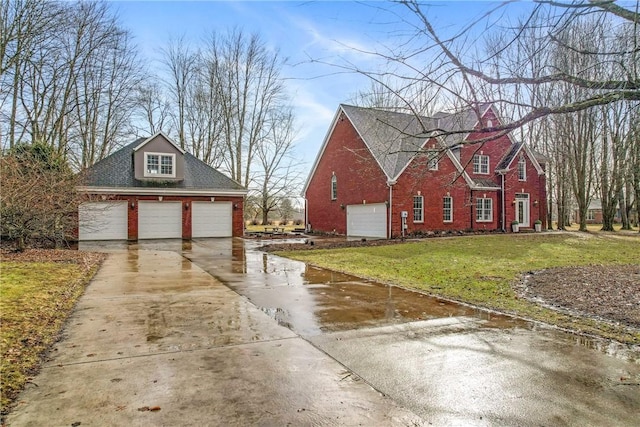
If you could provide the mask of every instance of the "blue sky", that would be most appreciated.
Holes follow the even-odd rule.
[[[391,46],[407,32],[407,25],[400,21],[412,18],[404,7],[381,2],[323,1],[286,1],[282,2],[258,1],[197,1],[187,2],[165,1],[113,2],[123,25],[130,30],[145,59],[153,68],[161,49],[171,37],[183,36],[195,46],[211,31],[224,31],[235,26],[249,32],[258,32],[269,47],[279,50],[288,60],[288,64],[283,70],[296,112],[298,132],[296,152],[302,163],[311,167],[339,104],[349,102],[356,91],[366,89],[369,84],[366,77],[310,61],[311,58],[333,63],[348,61],[364,69],[375,69],[379,64],[379,58],[358,51],[375,51],[382,45]],[[490,2],[449,1],[445,2],[430,2],[429,15],[443,32],[457,29],[497,4]],[[391,7],[397,14],[387,13]]]

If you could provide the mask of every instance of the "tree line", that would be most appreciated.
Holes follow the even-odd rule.
[[[249,34],[240,29],[205,34],[195,48],[182,38],[170,39],[162,50],[160,64],[152,64],[142,56],[129,31],[123,27],[111,5],[103,2],[49,2],[41,0],[8,0],[0,3],[0,141],[5,154],[24,144],[45,144],[55,155],[64,159],[73,170],[80,172],[140,136],[148,136],[162,130],[177,141],[180,146],[210,165],[224,172],[250,190],[251,199],[259,205],[265,218],[281,199],[295,194],[300,178],[292,167],[296,132],[294,115],[282,74],[285,60],[278,51],[272,49],[256,34]]]

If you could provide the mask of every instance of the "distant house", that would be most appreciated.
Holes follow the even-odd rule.
[[[246,191],[242,186],[183,150],[164,134],[160,132],[148,138],[140,138],[100,161],[87,170],[86,183],[80,190],[88,195],[88,201],[80,206],[78,240],[129,240],[171,238],[220,237],[241,236],[243,232],[243,203]]]
[[[603,214],[602,203],[601,199],[592,199],[589,204],[587,211],[586,224],[603,224]],[[614,218],[614,222],[621,222],[621,215],[620,211],[619,206],[616,206],[616,210]],[[578,209],[575,209],[575,214],[576,222],[580,224],[580,214]]]
[[[434,231],[455,230],[510,230],[512,221],[517,221],[522,229],[533,228],[535,220],[546,221],[546,190],[544,169],[528,145],[514,142],[509,135],[473,145],[468,142],[488,137],[487,133],[461,131],[498,126],[499,120],[492,106],[487,104],[480,107],[479,112],[470,109],[456,114],[439,113],[434,117],[417,117],[413,115],[340,104],[304,187],[308,226],[313,230],[354,236],[383,238]],[[440,129],[449,132],[443,136],[433,132],[424,134],[422,129]]]

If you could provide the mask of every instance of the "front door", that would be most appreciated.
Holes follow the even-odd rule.
[[[529,198],[529,194],[516,194],[515,198],[516,202],[516,209],[515,214],[518,222],[521,227],[530,227],[530,213]]]

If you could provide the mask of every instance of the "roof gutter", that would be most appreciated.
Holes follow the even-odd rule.
[[[246,190],[212,189],[193,189],[177,188],[135,187],[102,187],[81,186],[76,187],[77,191],[84,193],[99,194],[143,195],[174,195],[197,196],[220,196],[243,197],[249,192]]]

